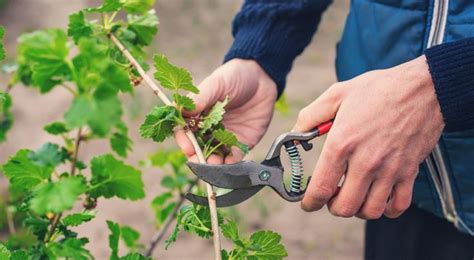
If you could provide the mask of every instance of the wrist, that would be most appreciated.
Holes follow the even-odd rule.
[[[423,55],[409,62],[405,63],[406,66],[401,75],[406,75],[405,79],[407,82],[412,84],[405,84],[413,89],[408,91],[409,95],[414,97],[418,96],[424,99],[424,102],[420,102],[419,104],[423,104],[427,107],[425,108],[434,111],[434,118],[431,120],[438,122],[441,127],[444,128],[444,123],[443,116],[433,80],[430,72],[426,57]]]
[[[245,68],[245,73],[249,75],[258,81],[258,85],[266,90],[268,96],[272,98],[276,102],[278,94],[278,88],[276,83],[270,76],[262,67],[258,62],[252,59],[248,59],[234,58],[225,63],[234,64],[240,67]]]

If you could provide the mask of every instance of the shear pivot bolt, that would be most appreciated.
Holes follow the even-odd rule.
[[[271,177],[271,173],[267,170],[262,170],[259,174],[259,179],[263,181],[268,181],[270,178]]]

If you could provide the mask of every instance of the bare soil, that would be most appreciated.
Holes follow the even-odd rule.
[[[289,259],[362,259],[363,221],[355,218],[347,219],[333,217],[324,209],[315,213],[304,213],[297,204],[286,203],[270,190],[265,190],[254,199],[237,207],[235,211],[240,216],[242,229],[248,233],[258,229],[270,229],[281,233],[289,254]],[[174,62],[189,68],[198,83],[222,62],[222,58],[232,41],[230,30],[232,18],[241,5],[240,1],[196,0],[159,0],[156,7],[160,22],[160,31],[158,39],[150,51],[164,53]],[[287,115],[276,113],[269,130],[262,142],[247,157],[256,160],[263,158],[274,137],[291,129],[299,110],[318,96],[336,80],[334,70],[335,46],[343,27],[348,8],[348,1],[336,0],[325,14],[316,36],[303,55],[298,58],[288,79],[286,95],[291,109]],[[13,90],[15,123],[6,143],[0,145],[0,163],[4,161],[19,148],[37,148],[46,141],[59,141],[45,134],[42,130],[43,125],[54,120],[60,120],[70,101],[68,93],[60,88],[41,96],[36,90],[18,86]],[[136,203],[118,200],[99,201],[97,219],[77,229],[80,234],[92,238],[88,247],[98,259],[108,259],[108,231],[104,220],[108,219],[137,228],[142,233],[141,242],[146,245],[155,232],[150,202],[160,191],[161,171],[154,169],[143,169],[147,194],[147,198]],[[68,14],[88,5],[97,5],[101,1],[41,0],[9,0],[0,12],[0,24],[7,28],[6,43],[9,57],[15,52],[16,38],[23,32],[49,27],[66,27]],[[145,113],[158,101],[150,91],[144,87],[138,90],[135,97],[124,99],[128,107],[127,118],[131,125],[131,136],[134,141],[134,151],[128,162],[135,165],[148,154],[164,147],[173,147],[172,143],[158,146],[154,143],[140,139],[136,130]],[[213,252],[211,242],[182,234],[177,243],[166,251],[161,243],[153,255],[160,259],[212,259]],[[84,161],[108,150],[108,143],[94,141],[83,146],[80,156]],[[324,142],[318,141],[315,150],[304,156],[305,171],[310,174]],[[0,191],[5,191],[6,181],[0,176]],[[4,86],[8,78],[1,75],[0,82]]]

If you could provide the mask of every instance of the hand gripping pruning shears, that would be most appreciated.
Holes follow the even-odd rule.
[[[238,204],[250,198],[266,186],[270,187],[284,199],[291,202],[301,201],[305,193],[306,189],[302,189],[303,169],[302,161],[297,146],[301,145],[305,151],[312,150],[313,146],[309,141],[328,132],[332,125],[332,121],[328,121],[308,132],[291,132],[283,134],[276,138],[266,156],[265,160],[259,163],[254,161],[243,161],[234,164],[218,165],[211,165],[188,162],[187,165],[198,178],[216,187],[228,189],[232,189],[232,191],[216,197],[216,203],[217,207],[226,207]],[[291,181],[288,190],[284,183],[284,169],[280,157],[280,153],[283,146],[289,158],[291,171]],[[192,193],[188,193],[184,195],[188,200],[201,205],[208,205],[207,197],[200,196]],[[307,183],[311,180],[309,176]]]

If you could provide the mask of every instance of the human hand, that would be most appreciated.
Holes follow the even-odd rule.
[[[411,204],[412,192],[419,165],[429,154],[437,142],[444,127],[442,116],[426,61],[426,57],[422,56],[411,61],[389,69],[368,72],[351,80],[334,84],[321,96],[301,111],[294,129],[296,131],[307,131],[321,123],[334,118],[334,123],[330,131],[301,205],[304,210],[309,211],[319,210],[326,204],[333,215],[344,217],[356,216],[366,219],[377,219],[384,214],[388,217],[395,218],[402,214]],[[344,181],[339,191],[338,184],[345,174]]]
[[[223,123],[226,128],[236,134],[238,140],[252,148],[258,143],[266,131],[273,115],[273,110],[277,95],[277,88],[274,82],[256,62],[252,60],[232,59],[218,68],[199,85],[200,93],[196,95],[194,93],[190,97],[196,102],[196,109],[184,115],[189,116],[197,115],[211,108],[218,101],[223,101],[227,95],[229,98],[229,103],[226,107],[226,113],[224,116]],[[197,162],[195,151],[191,143],[186,136],[183,130],[176,131],[176,139],[178,144],[189,160]],[[225,158],[216,155],[212,155],[208,158],[208,162],[214,164],[229,163],[233,163],[241,161],[244,155],[238,148],[232,148],[231,153]]]

